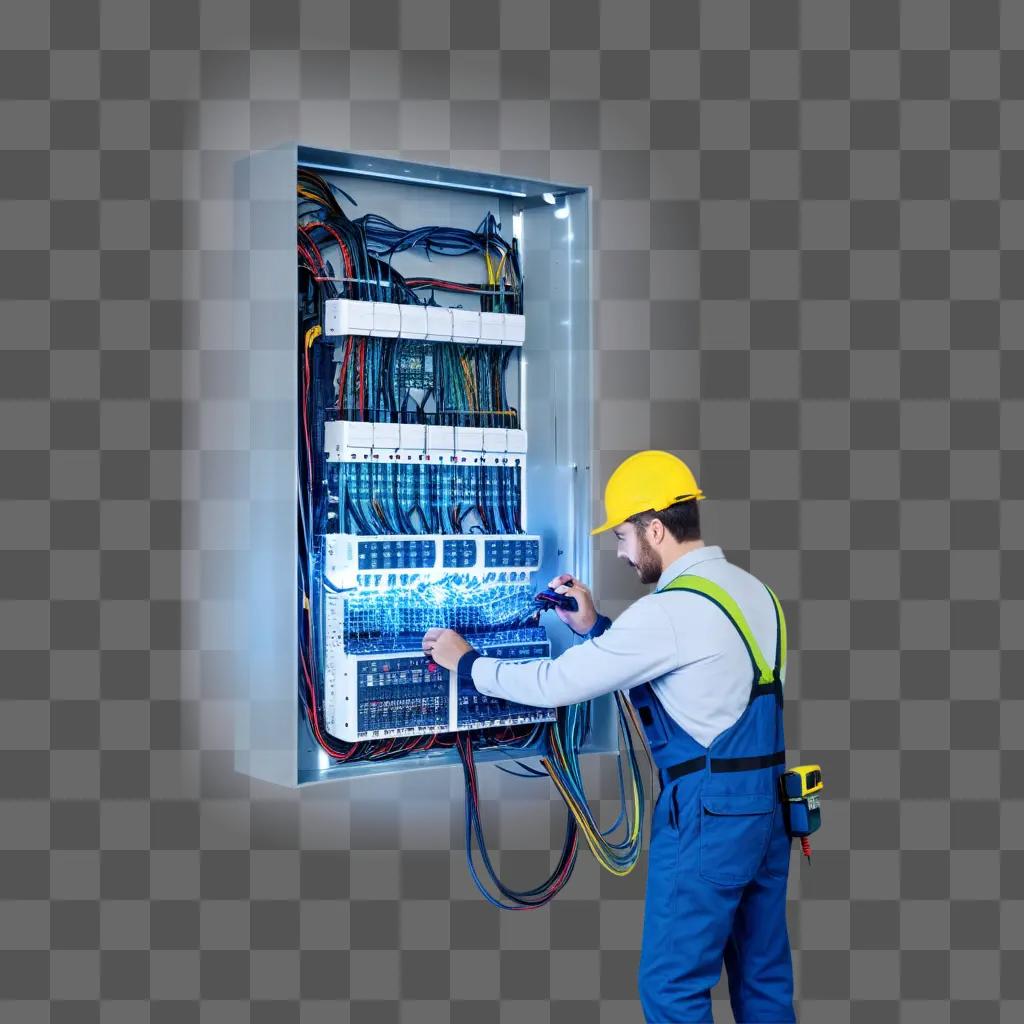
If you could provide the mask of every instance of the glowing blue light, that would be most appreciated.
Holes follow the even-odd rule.
[[[517,627],[535,614],[534,589],[526,572],[513,573],[491,573],[481,577],[445,576],[435,580],[427,580],[404,574],[378,574],[364,579],[371,584],[346,595],[344,599],[344,630],[347,647],[349,638],[402,637],[421,635],[431,628],[451,628],[463,633]]]

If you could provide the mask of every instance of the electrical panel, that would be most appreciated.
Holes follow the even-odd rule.
[[[589,578],[591,391],[589,190],[575,186],[287,145],[242,163],[237,180],[244,294],[253,394],[253,482],[262,490],[251,505],[250,585],[260,612],[249,625],[252,690],[240,732],[238,766],[251,774],[289,785],[459,762],[455,736],[471,734],[476,761],[526,760],[544,753],[543,730],[556,720],[556,711],[489,698],[424,656],[421,637],[430,628],[454,628],[485,656],[524,661],[557,656],[575,637],[552,613],[543,615],[533,598],[558,571]],[[618,753],[611,696],[594,701],[581,752]]]

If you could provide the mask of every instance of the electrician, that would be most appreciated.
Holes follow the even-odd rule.
[[[640,998],[647,1022],[712,1022],[710,991],[726,965],[732,1010],[739,1024],[794,1022],[792,963],[785,912],[791,845],[780,800],[779,777],[785,769],[782,686],[785,667],[785,620],[774,592],[701,539],[697,503],[704,496],[687,464],[665,451],[644,451],[627,458],[612,474],[605,491],[606,521],[591,533],[615,532],[618,557],[626,560],[643,582],[657,588],[628,607],[614,622],[597,613],[587,585],[566,573],[549,585],[577,598],[578,611],[557,613],[584,641],[551,660],[516,662],[482,657],[454,630],[429,630],[422,645],[433,660],[486,694],[533,706],[558,708],[627,687],[660,775],[661,791],[653,811],[639,979]]]

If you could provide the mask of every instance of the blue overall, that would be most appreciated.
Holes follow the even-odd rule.
[[[713,600],[732,621],[750,653],[754,675],[749,703],[740,718],[706,747],[691,737],[664,709],[649,682],[630,689],[630,698],[641,720],[663,786],[653,811],[639,981],[642,1006],[647,1022],[713,1022],[710,991],[719,981],[724,958],[732,1007],[737,1024],[794,1022],[792,966],[786,916],[786,899],[791,847],[779,794],[779,776],[784,772],[785,752],[781,668],[785,666],[786,623],[776,595],[768,588],[776,608],[777,651],[774,669],[766,663],[741,612],[727,592],[703,577],[683,574],[660,591],[684,589]]]

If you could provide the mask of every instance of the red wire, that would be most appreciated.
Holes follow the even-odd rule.
[[[320,221],[305,225],[304,229],[307,233],[317,227],[322,227],[332,235],[336,240],[339,246],[343,259],[346,277],[350,277],[352,272],[352,266],[349,251],[346,245],[342,239],[332,227],[324,222]]]
[[[516,910],[532,910],[539,909],[547,904],[560,890],[564,885],[570,873],[578,846],[578,831],[573,835],[570,852],[561,870],[543,895],[538,901],[515,907]],[[474,807],[479,815],[479,804],[475,771],[475,762],[472,756],[472,742],[464,743],[459,733],[456,737],[456,745],[467,751],[465,759],[470,780],[469,790]]]
[[[304,232],[303,233],[312,247],[312,252],[305,248],[301,243],[297,243],[299,249],[305,253],[312,267],[315,267],[318,263],[321,271],[326,272],[326,264],[315,242]],[[314,252],[316,257],[315,262],[313,256]],[[300,224],[299,231],[303,230]]]
[[[316,739],[321,748],[331,756],[342,761],[351,759],[361,744],[351,744],[347,752],[342,752],[331,746],[325,738],[320,728],[316,706],[314,690],[311,678],[308,669],[304,655],[302,661],[303,672],[306,680],[310,703],[310,715]]]
[[[308,665],[313,663],[312,640],[312,630],[309,628],[307,643],[308,654],[304,652],[301,659],[302,669],[306,684],[309,701],[309,713],[315,737],[321,748],[333,758],[344,761],[351,759],[361,747],[360,743],[350,744],[347,751],[339,750],[329,743],[321,729],[319,721],[315,691]],[[308,398],[310,382],[309,349],[303,336],[302,343],[304,347],[303,405],[303,424],[309,479],[312,479],[311,452],[311,444],[308,421]],[[303,254],[312,267],[316,265],[313,256],[300,243],[297,250]],[[306,608],[307,618],[312,614],[311,610]],[[316,250],[318,258],[320,252]]]
[[[436,279],[414,279],[406,279],[406,284],[411,288],[417,289],[419,288],[434,287],[440,290],[475,292],[486,291],[490,290],[487,286],[467,284]]]
[[[313,258],[312,254],[301,244],[297,244],[297,251],[304,257],[310,271],[316,276],[317,268],[316,262]]]
[[[322,269],[326,270],[326,265],[318,247],[315,242],[303,226],[299,223],[298,229],[308,241],[316,255]]]

